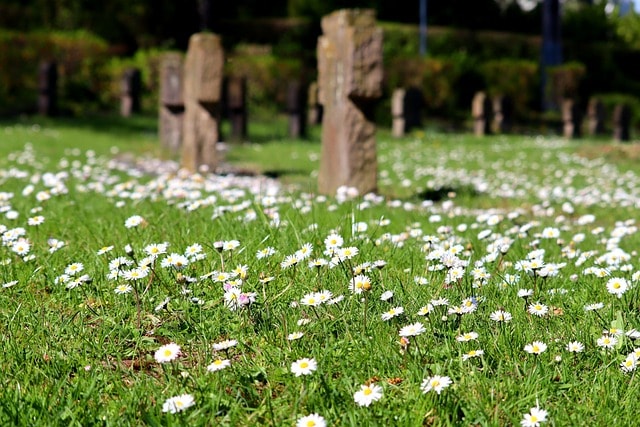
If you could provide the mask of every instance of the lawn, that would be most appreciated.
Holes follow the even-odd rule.
[[[226,145],[224,176],[188,175],[157,144],[154,118],[140,117],[130,120],[107,118],[82,121],[29,119],[0,123],[0,324],[4,345],[0,365],[0,424],[5,425],[318,425],[414,426],[429,425],[637,425],[639,386],[635,377],[640,354],[639,269],[637,223],[640,194],[636,144],[529,136],[473,136],[425,132],[394,141],[385,130],[378,135],[379,194],[356,195],[347,190],[330,197],[314,194],[319,158],[319,129],[313,129],[309,140],[286,140],[278,121],[254,127],[257,142]]]

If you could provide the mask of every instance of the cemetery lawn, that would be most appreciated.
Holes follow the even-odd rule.
[[[265,124],[258,144],[228,145],[226,170],[243,172],[216,177],[182,173],[157,146],[154,118],[137,117],[132,120],[98,119],[79,125],[65,120],[3,122],[0,131],[0,323],[4,346],[0,360],[0,425],[307,425],[410,426],[433,425],[638,425],[640,387],[636,377],[640,346],[638,223],[640,184],[634,145],[615,145],[610,142],[510,136],[479,139],[467,135],[417,134],[395,141],[385,131],[378,134],[380,195],[354,195],[346,190],[334,198],[313,194],[320,150],[317,128],[308,141],[270,140],[278,131]],[[249,175],[260,171],[281,180]]]

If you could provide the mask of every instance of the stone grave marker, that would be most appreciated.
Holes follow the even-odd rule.
[[[247,135],[247,81],[245,76],[230,76],[225,80],[226,84],[226,102],[227,112],[231,125],[231,132],[230,139],[234,141],[242,141],[246,139]]]
[[[564,99],[561,106],[562,110],[563,132],[563,136],[566,138],[579,138],[581,134],[582,115],[578,103],[571,99]]]
[[[489,98],[484,92],[477,92],[472,101],[472,113],[474,133],[477,136],[483,136],[491,132],[492,106],[491,100]]]
[[[397,89],[393,92],[391,101],[392,105],[392,132],[393,136],[400,137],[414,128],[422,126],[422,112],[424,105],[424,100],[421,90],[415,87],[410,87],[406,89]]]
[[[290,81],[287,87],[286,108],[289,119],[288,132],[290,138],[304,138],[306,135],[306,124],[305,109],[307,102],[307,91],[303,84],[300,80]]]
[[[58,76],[57,63],[54,61],[45,61],[40,64],[38,74],[38,113],[45,116],[55,116],[58,112],[58,93],[57,89],[58,81]]]
[[[217,149],[216,145],[219,139],[220,109],[222,90],[224,54],[220,36],[210,33],[196,33],[190,37],[184,68],[184,86],[183,90],[185,107],[184,119],[182,153],[182,166],[186,169],[192,171],[203,169],[214,172],[218,162]]]
[[[382,51],[383,32],[376,26],[375,11],[370,9],[342,9],[325,16],[321,20],[323,35],[319,38],[317,47],[319,98],[323,108],[321,161],[318,181],[319,192],[333,195],[340,186],[354,187],[362,194],[377,190],[377,159],[375,133],[376,127],[373,121],[373,112],[376,100],[381,97],[383,72]]]
[[[492,131],[499,134],[509,132],[513,124],[513,103],[510,97],[502,95],[499,95],[492,98],[493,115],[491,127]]]
[[[160,64],[159,129],[159,134],[162,147],[166,148],[173,154],[178,154],[181,148],[183,131],[184,117],[183,77],[184,59],[180,53],[167,53],[162,56]]]
[[[605,127],[604,123],[605,117],[605,111],[604,104],[598,99],[594,97],[589,100],[587,115],[588,119],[588,131],[590,135],[602,135],[605,131]]]
[[[393,91],[391,99],[392,127],[392,135],[395,137],[401,137],[405,135],[405,131],[404,102],[406,92],[404,88],[398,88]]]
[[[618,104],[615,108],[613,114],[614,140],[622,142],[630,141],[631,110],[627,104]]]
[[[121,81],[121,115],[124,117],[129,117],[134,113],[139,113],[141,109],[140,101],[141,91],[141,73],[139,69],[135,68],[128,68],[123,73]]]

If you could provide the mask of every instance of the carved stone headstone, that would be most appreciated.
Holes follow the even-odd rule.
[[[39,67],[38,84],[38,113],[47,116],[53,116],[57,114],[58,110],[57,101],[58,95],[57,90],[58,78],[57,63],[53,61],[46,61],[41,63]]]
[[[247,84],[246,77],[235,76],[231,76],[225,79],[226,85],[226,93],[225,93],[227,112],[231,125],[231,132],[230,139],[236,141],[241,141],[247,138],[247,106],[246,102],[247,96]]]
[[[618,104],[615,108],[613,114],[614,138],[617,141],[630,141],[631,110],[627,104]]]
[[[289,120],[288,133],[291,138],[301,138],[306,136],[306,119],[305,114],[307,91],[301,81],[297,80],[290,82],[287,87],[286,107]]]
[[[175,155],[179,153],[181,148],[182,142],[184,118],[183,77],[184,60],[183,55],[176,53],[170,53],[163,55],[160,65],[159,128],[159,133],[161,145]]]
[[[477,136],[483,136],[491,132],[492,106],[491,100],[489,98],[484,92],[477,92],[472,101],[472,116],[474,124],[474,134]]]
[[[314,81],[309,85],[307,98],[308,104],[307,120],[308,124],[313,125],[319,125],[322,121],[323,111],[323,107],[319,101],[318,87],[318,83]]]
[[[142,82],[141,81],[141,73],[139,69],[135,68],[130,68],[125,70],[122,76],[121,85],[121,115],[124,117],[129,117],[134,113],[139,113],[141,109],[140,100]]]
[[[501,95],[494,97],[492,101],[493,112],[492,129],[493,133],[503,133],[508,132],[511,130],[513,118],[513,103],[510,97]]]
[[[587,113],[588,119],[588,130],[590,135],[602,135],[605,131],[605,127],[604,123],[605,117],[605,110],[604,105],[599,99],[595,98],[591,98],[588,105],[588,109]]]
[[[377,190],[377,162],[375,132],[376,128],[372,118],[375,102],[382,94],[383,63],[382,58],[383,31],[376,26],[374,10],[356,10],[342,9],[323,17],[321,24],[324,35],[319,37],[317,50],[318,62],[318,78],[320,102],[323,106],[322,143],[320,168],[318,182],[319,192],[333,195],[340,186],[355,187],[361,194]]]
[[[577,103],[571,99],[564,99],[562,103],[563,134],[565,138],[579,138],[581,135],[581,131],[582,115]]]
[[[392,95],[392,116],[393,120],[392,127],[392,134],[397,137],[403,136],[407,132],[414,128],[422,126],[422,111],[425,103],[422,93],[417,87],[410,87],[406,89],[396,89]]]
[[[182,166],[186,169],[193,171],[203,168],[214,171],[218,163],[216,148],[219,137],[220,107],[222,90],[224,54],[220,36],[209,33],[198,33],[191,36],[185,61],[184,72],[184,100],[185,104],[184,131],[182,149]]]

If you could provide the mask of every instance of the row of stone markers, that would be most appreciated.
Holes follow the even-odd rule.
[[[563,100],[562,107],[563,135],[567,138],[579,138],[582,134],[582,130],[583,114],[577,103],[570,99]],[[612,115],[613,131],[613,138],[617,141],[629,141],[632,115],[630,107],[626,104],[619,104],[614,107]],[[605,135],[605,125],[606,113],[605,108],[602,102],[596,98],[592,98],[589,102],[587,109],[587,131],[590,136]]]
[[[473,99],[472,104],[471,113],[473,121],[473,131],[476,136],[480,136],[491,133],[504,133],[510,130],[512,126],[513,114],[513,104],[510,98],[505,96],[496,96],[492,98],[488,96],[483,92],[477,92]]]
[[[39,65],[38,76],[38,99],[37,108],[38,114],[45,116],[54,116],[58,114],[58,67],[56,61],[44,61]],[[124,71],[120,82],[121,88],[120,96],[121,100],[120,112],[123,117],[128,117],[135,113],[140,112],[141,108],[140,100],[142,87],[140,70],[136,68],[129,68]]]
[[[473,99],[471,111],[473,122],[473,128],[475,136],[481,136],[492,133],[503,133],[508,131],[512,125],[513,106],[508,97],[500,96],[490,98],[483,92],[477,92]],[[564,99],[561,105],[562,127],[564,138],[579,138],[582,134],[582,124],[584,115],[578,104],[573,99]],[[629,141],[632,115],[630,107],[626,104],[617,104],[612,113],[613,136],[616,141]],[[589,102],[587,109],[587,131],[590,136],[604,135],[606,114],[604,104],[598,98],[592,98]]]
[[[375,191],[377,187],[376,127],[373,118],[375,104],[382,94],[383,67],[382,54],[383,33],[377,26],[373,10],[345,10],[337,11],[324,17],[321,22],[323,34],[319,37],[317,47],[318,83],[307,92],[300,83],[290,84],[287,99],[287,110],[295,123],[290,123],[290,130],[300,132],[304,130],[303,100],[306,91],[308,100],[313,106],[308,112],[308,121],[322,120],[322,143],[318,182],[318,191],[324,194],[335,194],[342,187],[355,188],[361,194]],[[186,56],[178,54],[167,55],[162,61],[160,76],[159,128],[162,145],[181,156],[182,167],[191,171],[215,171],[220,162],[217,145],[220,140],[220,123],[225,95],[224,72],[224,53],[220,36],[209,33],[200,33],[191,36]],[[507,131],[511,125],[512,106],[507,98],[490,98],[480,93],[473,101],[472,111],[475,131],[479,134]],[[423,100],[418,90],[408,89],[395,93],[392,109],[394,120],[394,134],[404,133],[413,126],[420,126],[420,114],[415,115],[414,108],[421,109]],[[227,110],[232,122],[232,131],[246,134],[246,81],[229,78],[226,85]],[[136,83],[123,84],[123,94],[132,98]],[[617,113],[621,121],[626,118],[628,136],[629,110],[623,108]],[[122,111],[134,109],[135,99],[127,99],[123,104]],[[618,134],[621,140],[626,136],[622,129]],[[41,89],[42,97],[49,93]]]

